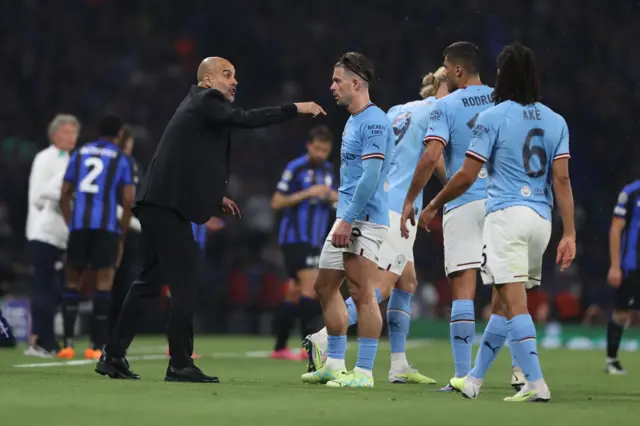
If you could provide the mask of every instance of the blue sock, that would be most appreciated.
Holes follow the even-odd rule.
[[[537,350],[536,330],[530,314],[523,314],[514,317],[508,321],[508,329],[511,349],[519,365],[522,369],[525,376],[528,381],[533,381],[543,378]]]
[[[518,362],[517,361],[515,357],[514,351],[512,350],[510,344],[509,347],[509,352],[510,350],[512,368],[519,368]]]
[[[350,296],[345,302],[347,307],[348,317],[348,325],[350,326],[356,324],[358,318],[357,309],[355,303]],[[378,304],[382,302],[382,296],[380,290],[376,288],[375,293]]]
[[[347,339],[347,335],[338,336],[334,336],[328,335],[328,342],[327,355],[329,358],[338,359],[344,360],[346,351]]]
[[[488,323],[483,335],[481,344],[476,357],[474,366],[470,373],[472,377],[479,379],[484,379],[487,371],[499,353],[506,340],[508,332],[507,320],[505,317],[493,314]]]
[[[389,331],[389,336],[391,353],[404,353],[411,320],[411,302],[412,294],[399,289],[393,289],[388,303],[387,312],[387,320]]]
[[[475,331],[475,324],[474,305],[473,300],[455,300],[452,304],[452,308],[450,324],[450,336],[455,369],[455,377],[463,377],[467,375],[471,369],[472,347]]]
[[[377,352],[378,343],[378,339],[370,338],[359,338],[358,351],[358,355],[356,363],[356,367],[367,370],[372,371],[374,364],[375,357]]]

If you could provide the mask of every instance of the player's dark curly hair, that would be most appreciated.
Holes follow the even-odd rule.
[[[541,93],[540,74],[535,55],[532,50],[518,42],[505,46],[497,58],[497,66],[498,72],[494,91],[492,96],[495,103],[498,104],[507,100],[511,100],[523,105],[531,105],[541,100]]]
[[[343,67],[347,69],[362,78],[366,83],[371,84],[375,76],[375,72],[373,62],[367,58],[364,54],[351,51],[343,54],[339,60],[335,65],[335,67]]]

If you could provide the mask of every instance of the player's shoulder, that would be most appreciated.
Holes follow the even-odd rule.
[[[53,145],[51,145],[39,151],[34,157],[33,162],[39,162],[46,161],[55,154],[57,150],[55,149]]]
[[[374,104],[371,104],[362,111],[353,117],[359,118],[360,123],[391,123],[385,112],[378,106]]]
[[[325,161],[323,164],[323,168],[328,171],[333,171],[334,169],[334,164],[329,161]]]
[[[295,158],[287,163],[286,168],[288,170],[294,171],[294,170],[302,168],[308,165],[309,162],[307,154]]]
[[[518,104],[511,101],[506,101],[498,104],[494,105],[479,113],[478,120],[486,120],[490,121],[495,119],[502,118],[511,112],[513,112],[515,107],[517,110]]]
[[[622,192],[623,193],[628,194],[626,195],[636,194],[640,192],[640,180],[636,180],[628,184],[623,187]]]

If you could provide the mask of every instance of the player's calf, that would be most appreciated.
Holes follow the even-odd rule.
[[[607,356],[605,366],[605,371],[607,374],[618,375],[623,375],[627,373],[618,360],[618,353],[620,344],[626,324],[629,322],[629,311],[627,310],[615,309],[609,322],[607,328]]]

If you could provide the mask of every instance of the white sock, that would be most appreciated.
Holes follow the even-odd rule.
[[[315,333],[310,337],[312,341],[313,342],[320,346],[320,349],[324,352],[326,352],[328,345],[328,334],[326,326],[319,331]]]
[[[409,365],[406,357],[406,353],[402,352],[403,353],[391,353],[391,371],[403,371],[409,368]]]
[[[359,367],[355,367],[354,370],[355,371],[365,375],[369,377],[372,377],[372,372],[371,370],[367,370]]]
[[[326,361],[326,368],[333,371],[338,370],[346,370],[345,361],[344,359],[337,359],[328,357]]]

